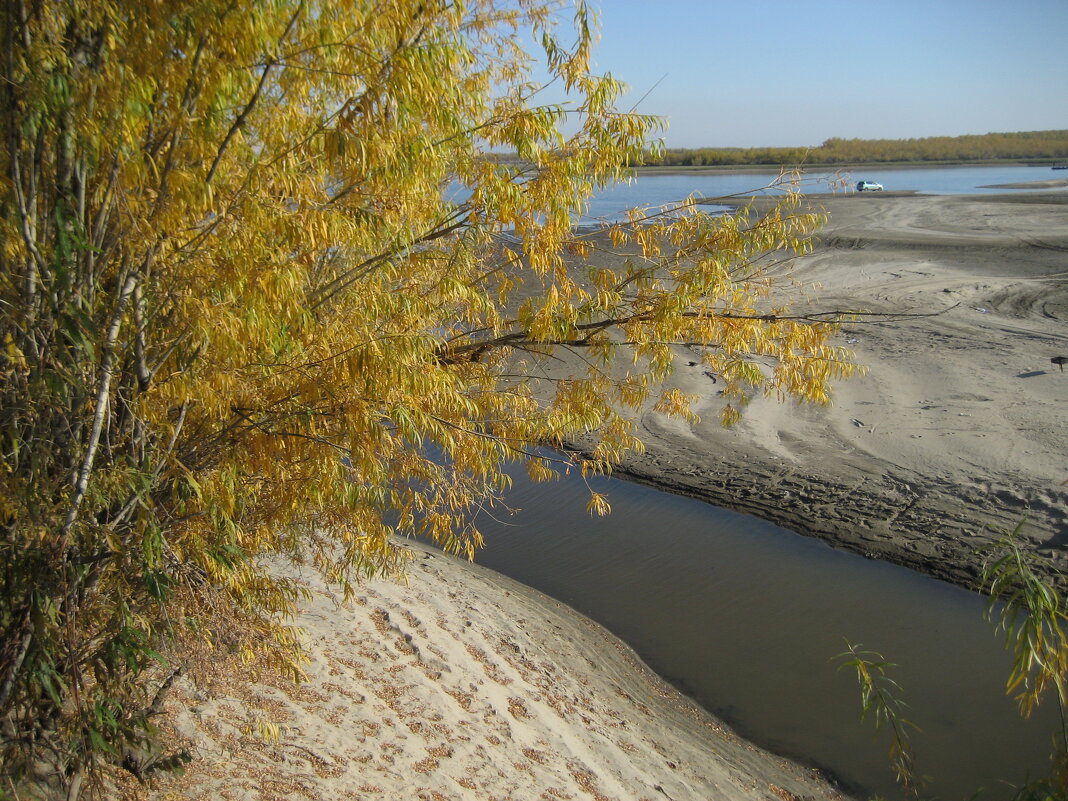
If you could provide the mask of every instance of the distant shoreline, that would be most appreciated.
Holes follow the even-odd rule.
[[[945,169],[976,167],[1018,167],[1051,168],[1057,162],[1039,163],[1025,160],[1021,161],[945,162],[869,162],[850,164],[809,164],[786,166],[773,164],[763,165],[707,165],[695,166],[673,165],[653,165],[627,168],[637,176],[647,175],[732,174],[761,174],[782,172],[787,173],[799,170],[803,172],[854,172],[860,170],[890,170]]]
[[[1060,202],[1054,197],[1048,197],[1044,193],[1068,189],[1068,178],[1055,178],[1046,180],[1000,184],[983,185],[977,188],[984,189],[1019,190],[1036,193],[1037,199],[1043,202]],[[771,209],[778,201],[780,197],[772,195],[747,195],[743,196],[721,196],[699,197],[696,201],[698,205],[724,206],[735,208],[745,205],[750,205],[757,209]],[[913,197],[931,197],[920,190],[888,190],[890,191],[854,193],[868,198]],[[804,192],[805,198],[810,201],[840,197],[853,193],[850,188],[843,192]],[[1027,202],[1023,197],[1015,197],[1013,202]],[[968,197],[980,197],[977,195],[969,195]]]

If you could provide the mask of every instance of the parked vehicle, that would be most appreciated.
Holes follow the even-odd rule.
[[[865,191],[883,191],[884,189],[883,185],[881,184],[868,181],[859,181],[856,187],[856,191],[860,192]]]

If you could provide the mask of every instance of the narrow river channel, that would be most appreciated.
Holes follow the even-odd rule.
[[[861,723],[859,693],[853,673],[837,670],[832,658],[844,650],[844,639],[877,651],[898,666],[891,671],[920,730],[913,735],[917,772],[931,777],[920,798],[967,799],[982,787],[982,801],[1008,798],[1011,784],[1044,774],[1056,715],[1052,698],[1026,723],[1002,689],[1011,662],[992,626],[983,620],[983,597],[899,567],[863,559],[750,517],[631,483],[605,478],[591,482],[611,497],[612,515],[594,519],[584,510],[589,494],[579,479],[534,485],[518,474],[508,504],[522,509],[514,515],[497,510],[480,521],[488,542],[476,561],[555,597],[601,623],[634,648],[651,667],[748,738],[772,750],[818,767],[856,798],[903,798],[888,767],[886,734],[874,735],[871,720]]]

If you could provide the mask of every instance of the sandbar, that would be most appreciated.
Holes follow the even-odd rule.
[[[846,310],[921,316],[893,321],[870,318],[846,326],[837,342],[851,348],[869,373],[837,384],[830,407],[789,404],[754,396],[741,423],[729,430],[719,426],[717,390],[692,350],[679,348],[672,384],[701,398],[696,409],[703,421],[694,426],[644,409],[637,417],[647,453],[626,459],[618,474],[757,516],[870,557],[892,561],[970,588],[981,573],[986,545],[1021,522],[1024,548],[1063,571],[1068,565],[1068,424],[1068,374],[1051,360],[1068,354],[1068,192],[1030,192],[1014,194],[937,196],[873,193],[812,196],[805,201],[830,215],[813,252],[792,264],[794,278],[820,287],[797,304],[798,311]]]

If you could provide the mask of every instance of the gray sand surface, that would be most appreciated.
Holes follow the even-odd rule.
[[[527,801],[591,798],[618,801],[801,801],[846,801],[818,772],[772,754],[745,741],[652,673],[625,644],[569,607],[494,572],[416,544],[407,584],[381,579],[365,582],[350,602],[341,602],[317,575],[305,575],[310,595],[296,621],[304,630],[310,660],[301,686],[231,663],[183,677],[168,704],[167,726],[195,758],[184,776],[161,778],[152,799],[303,799]],[[124,799],[140,790],[127,775]]]
[[[932,196],[873,193],[810,197],[830,215],[814,252],[794,263],[795,278],[822,286],[797,308],[809,310],[843,309],[933,316],[888,322],[864,321],[849,325],[840,338],[868,369],[867,375],[837,384],[831,407],[780,405],[775,399],[754,398],[739,425],[726,431],[719,424],[716,388],[689,350],[680,347],[673,384],[700,396],[701,423],[694,426],[645,410],[638,426],[648,453],[628,459],[617,474],[755,515],[853,551],[901,564],[965,585],[974,581],[984,560],[980,548],[995,538],[989,526],[1012,529],[1026,515],[1025,544],[1064,569],[1068,544],[1068,376],[1050,358],[1068,354],[1068,191],[986,196]]]

